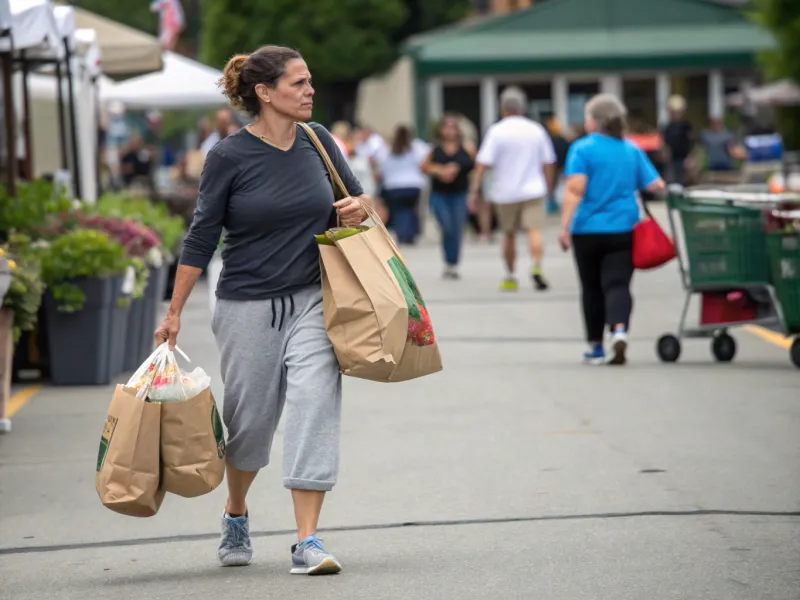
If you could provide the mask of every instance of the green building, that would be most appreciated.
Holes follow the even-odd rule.
[[[748,19],[741,2],[734,0],[540,0],[533,7],[506,15],[474,19],[412,38],[405,47],[414,64],[414,102],[418,132],[427,131],[429,123],[447,110],[465,114],[483,131],[498,118],[498,97],[504,86],[516,85],[527,91],[532,115],[542,118],[555,115],[563,125],[582,123],[584,101],[600,91],[618,94],[628,105],[632,119],[653,127],[667,118],[667,97],[678,92],[687,99],[689,116],[698,123],[725,114],[725,94],[743,89],[757,81],[756,54],[773,46],[771,34]]]

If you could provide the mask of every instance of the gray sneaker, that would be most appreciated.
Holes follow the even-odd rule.
[[[321,541],[314,534],[300,543],[292,546],[292,565],[291,574],[301,574],[314,575],[335,574],[340,572],[342,568],[339,562],[324,547]]]
[[[245,566],[251,562],[253,553],[250,538],[248,516],[231,517],[225,512],[222,518],[222,534],[218,552],[218,560],[225,566]]]

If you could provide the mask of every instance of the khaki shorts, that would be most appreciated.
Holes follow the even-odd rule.
[[[515,233],[521,229],[526,230],[542,230],[545,219],[545,205],[544,198],[537,198],[520,202],[494,205],[499,227],[503,233]]]

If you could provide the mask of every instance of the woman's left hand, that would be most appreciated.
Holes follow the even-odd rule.
[[[367,214],[360,201],[353,197],[347,197],[334,203],[338,218],[340,222],[343,226],[352,227],[359,225],[367,219]]]

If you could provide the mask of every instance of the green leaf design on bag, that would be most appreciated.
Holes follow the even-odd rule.
[[[409,317],[418,322],[421,317],[418,305],[424,305],[411,275],[407,268],[396,255],[387,261],[394,275],[400,286],[407,304],[409,312]]]
[[[435,343],[435,337],[426,306],[418,289],[407,267],[398,256],[394,256],[388,260],[388,264],[400,287],[408,307],[408,330],[407,341],[417,346],[428,346]]]
[[[103,466],[107,452],[117,424],[118,419],[109,415],[105,424],[99,447],[97,460],[96,471],[100,472]]]

